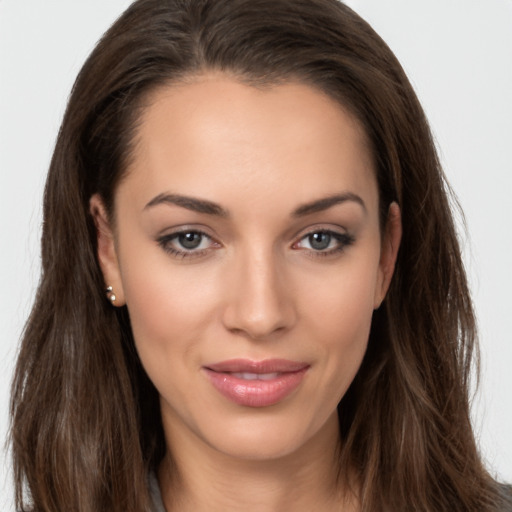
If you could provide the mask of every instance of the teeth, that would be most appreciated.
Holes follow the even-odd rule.
[[[273,373],[268,373],[260,374],[245,372],[233,372],[232,375],[238,378],[246,380],[271,380],[276,378],[280,375],[277,372]]]

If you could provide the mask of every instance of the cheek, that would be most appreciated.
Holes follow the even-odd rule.
[[[330,333],[331,337],[349,340],[353,338],[348,333],[354,334],[361,331],[368,331],[374,307],[374,297],[379,275],[377,251],[370,251],[363,256],[355,255],[345,261],[337,268],[329,273],[329,276],[321,276],[309,275],[304,283],[303,290],[297,294],[306,298],[303,307],[312,322],[318,321],[318,330],[326,330]]]
[[[338,395],[332,398],[333,402],[340,399],[352,381],[357,372],[366,351],[373,313],[374,293],[378,275],[378,264],[375,258],[365,260],[361,257],[356,264],[348,264],[339,268],[337,272],[333,272],[330,278],[308,283],[309,292],[309,300],[303,304],[305,322],[305,328],[308,334],[306,340],[316,340],[317,351],[321,352],[323,379],[330,388],[338,390]]]
[[[210,269],[186,264],[180,265],[170,261],[170,256],[153,248],[146,251],[141,249],[142,244],[125,244],[124,258],[121,259],[121,271],[126,302],[136,346],[146,370],[150,373],[153,366],[157,368],[174,360],[179,353],[190,350],[199,343],[208,330],[211,319],[215,317],[219,298],[214,286],[214,278]]]
[[[216,299],[200,274],[167,265],[162,267],[147,265],[147,271],[132,272],[127,280],[125,293],[136,349],[142,364],[150,379],[164,399],[183,412],[188,410],[189,404],[201,403],[202,397],[198,388],[193,386],[183,387],[183,383],[190,382],[196,375],[201,363],[200,355],[204,340],[211,337],[211,320],[215,315]]]

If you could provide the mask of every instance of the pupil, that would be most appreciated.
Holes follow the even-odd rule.
[[[181,246],[187,249],[195,249],[200,245],[201,241],[201,236],[199,233],[191,232],[189,233],[184,233],[179,235],[178,239]]]
[[[318,250],[324,250],[328,248],[330,244],[331,240],[331,235],[327,233],[314,233],[309,236],[309,241],[312,248]]]

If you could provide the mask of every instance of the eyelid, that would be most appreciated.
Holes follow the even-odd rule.
[[[173,226],[169,225],[164,228],[159,230],[154,238],[160,238],[165,236],[169,236],[175,234],[179,234],[185,232],[196,232],[201,233],[211,238],[216,238],[212,231],[208,226],[201,224],[180,224]]]
[[[297,231],[292,237],[295,241],[303,238],[308,235],[319,232],[326,232],[331,233],[342,236],[349,235],[349,230],[341,225],[329,223],[315,223],[317,224],[310,225]]]

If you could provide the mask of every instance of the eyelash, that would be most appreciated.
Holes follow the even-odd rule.
[[[192,229],[186,229],[159,237],[157,240],[158,245],[166,252],[176,258],[180,259],[200,257],[206,254],[211,248],[212,244],[217,247],[221,245],[203,231]],[[330,230],[324,229],[316,229],[305,234],[296,242],[291,247],[296,250],[308,250],[313,257],[325,257],[340,253],[355,242],[355,238],[351,235]],[[316,250],[312,248],[302,248],[297,245],[315,235],[327,235],[337,242],[337,246],[326,250]],[[185,235],[198,235],[201,237],[200,244],[206,240],[210,240],[209,247],[201,249],[177,249],[171,245],[181,237]]]
[[[308,232],[299,239],[299,241],[294,243],[292,247],[296,249],[302,249],[297,245],[307,239],[315,235],[327,235],[337,242],[336,246],[332,248],[324,250],[318,249],[318,250],[306,248],[302,250],[308,250],[313,257],[326,257],[343,252],[345,250],[355,242],[355,238],[351,235],[346,233],[340,233],[332,230],[324,229],[317,229]],[[333,240],[329,240],[330,243]],[[311,246],[311,239],[310,244]]]
[[[211,236],[210,236],[203,231],[196,229],[185,229],[164,235],[157,239],[158,245],[166,252],[172,256],[179,259],[200,257],[206,254],[210,249],[212,244],[220,247],[219,243],[214,241]],[[206,240],[210,240],[208,247],[201,249],[186,249],[188,248],[178,249],[171,244],[176,243],[180,236],[184,236],[186,235],[197,235],[201,236],[200,245]]]

